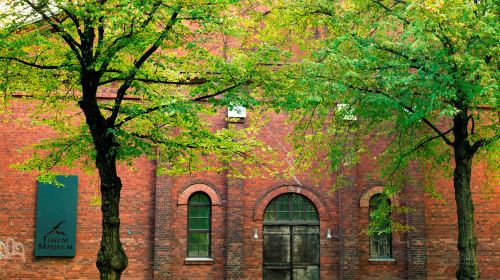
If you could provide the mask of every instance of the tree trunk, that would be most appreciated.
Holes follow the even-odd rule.
[[[100,272],[100,279],[105,280],[115,280],[120,279],[122,273],[128,265],[128,260],[120,241],[120,222],[119,211],[120,193],[122,185],[120,179],[117,175],[116,164],[116,152],[118,149],[118,144],[111,133],[103,133],[100,139],[96,162],[101,181],[100,192],[101,190],[102,231],[101,246],[97,256],[96,265]]]
[[[102,234],[100,248],[97,257],[96,265],[100,273],[100,279],[105,280],[118,280],[128,264],[128,260],[120,241],[120,222],[119,211],[120,193],[122,185],[120,179],[117,174],[116,165],[117,152],[119,149],[119,145],[114,138],[114,134],[109,131],[110,127],[104,118],[100,113],[95,99],[83,99],[79,103],[86,116],[86,121],[89,127],[97,154],[96,157],[96,165],[99,172],[100,182],[102,221]],[[86,91],[84,86],[84,96],[95,96],[95,88]]]
[[[458,248],[460,256],[458,269],[456,273],[456,278],[460,280],[471,279],[479,279],[479,272],[476,255],[477,240],[475,235],[474,226],[474,208],[471,193],[470,183],[472,166],[472,159],[474,154],[470,146],[467,129],[468,120],[466,112],[461,111],[454,119],[454,133],[455,137],[454,148],[455,163],[454,178],[454,184],[458,223]]]
[[[102,213],[102,234],[100,248],[97,257],[96,265],[100,273],[100,280],[115,280],[120,279],[122,273],[128,265],[128,260],[121,243],[119,233],[120,225],[119,210],[119,206],[121,186],[121,179],[117,176],[106,178],[101,178],[101,188],[100,186],[102,203],[101,209]]]

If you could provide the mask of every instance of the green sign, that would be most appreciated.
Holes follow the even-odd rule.
[[[57,176],[57,180],[64,186],[57,186],[50,184],[38,182],[37,198],[36,223],[35,256],[61,256],[68,257],[75,256],[76,248],[76,233],[77,211],[78,183],[78,176]]]

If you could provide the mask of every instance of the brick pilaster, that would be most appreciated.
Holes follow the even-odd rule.
[[[233,178],[231,175],[240,167],[236,164],[228,170],[226,184],[227,205],[225,213],[226,229],[226,280],[238,280],[243,278],[244,253],[243,238],[244,234],[243,230],[244,208],[244,180],[239,178]],[[227,125],[233,129],[239,129],[244,127],[244,122],[239,122],[237,123],[231,123]]]
[[[227,198],[226,221],[226,231],[227,229],[226,238],[226,279],[230,280],[231,279],[237,280],[243,278],[243,272],[242,268],[243,264],[243,200],[243,180],[235,178],[228,178],[227,183]]]
[[[173,208],[176,202],[171,199],[171,190],[173,185],[173,181],[172,177],[165,175],[161,176],[157,176],[156,181],[155,206],[155,225],[154,248],[154,279],[162,280],[165,279],[174,279],[171,274],[171,264],[172,260],[171,253],[172,250],[171,241],[168,237],[172,236],[171,229]]]
[[[340,251],[339,273],[340,279],[358,279],[359,265],[359,245],[357,223],[358,225],[358,215],[359,201],[355,198],[357,194],[357,189],[353,186],[354,178],[352,175],[350,178],[351,185],[343,188],[337,191],[339,206],[339,222],[340,242],[341,246]]]
[[[408,225],[412,226],[416,229],[407,233],[407,252],[408,256],[407,261],[407,267],[408,279],[416,280],[427,279],[426,262],[427,264],[426,247],[425,212],[424,201],[424,195],[421,183],[415,166],[410,166],[409,174],[408,178],[415,178],[407,183],[406,195],[407,195],[408,206],[414,209],[415,211],[408,213],[406,217]]]

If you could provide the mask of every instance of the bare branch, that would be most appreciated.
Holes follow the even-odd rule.
[[[428,143],[436,139],[441,137],[441,135],[436,135],[434,136],[429,138],[421,142],[414,147],[409,151],[404,154],[403,157],[406,157],[424,146]],[[450,129],[442,133],[445,135],[453,131],[453,128],[450,128]]]
[[[475,133],[475,121],[473,116],[472,113],[469,117],[469,120],[470,118],[472,124],[471,129],[471,135],[474,135]]]
[[[196,145],[185,143],[178,143],[171,141],[169,142],[165,140],[154,138],[149,135],[135,133],[131,133],[132,136],[152,142],[154,144],[170,144],[175,143],[177,147],[178,147],[180,151],[184,151],[189,149],[192,150],[199,150],[208,149],[202,145]],[[252,158],[252,156],[245,152],[235,150],[231,152],[241,157],[242,158]],[[215,147],[210,147],[210,149],[227,150],[229,150],[229,148],[225,146],[217,146]],[[258,163],[261,164],[265,166],[270,167],[267,163],[263,162]]]
[[[248,80],[250,81],[235,84],[235,85],[229,87],[219,91],[212,94],[207,94],[209,95],[202,96],[192,99],[192,101],[201,101],[206,100],[210,98],[215,97],[222,94],[227,92],[233,89],[245,84],[248,84],[252,81]]]
[[[54,69],[60,69],[64,66],[60,65],[42,65],[30,62],[13,57],[0,57],[0,60],[5,60],[14,61],[34,68],[49,70]]]
[[[97,28],[98,32],[97,43],[96,49],[93,60],[96,61],[99,57],[101,53],[102,48],[104,43],[104,31],[105,33],[104,26],[104,15],[101,15],[98,19],[98,24]],[[102,9],[102,7],[106,2],[106,0],[99,0],[98,2],[101,6]]]
[[[406,59],[410,59],[411,58],[407,55],[403,54],[403,53],[390,48],[386,46],[384,46],[377,44],[375,47],[380,50],[382,50],[388,52],[397,56],[398,56],[402,57]]]
[[[134,65],[127,76],[124,83],[120,87],[117,92],[117,96],[113,107],[113,111],[111,115],[107,120],[108,123],[114,123],[119,113],[120,106],[123,99],[127,91],[130,87],[134,78],[141,67],[152,54],[159,48],[161,43],[167,36],[170,32],[174,25],[177,21],[177,17],[180,11],[174,11],[171,16],[170,20],[156,40],[153,45],[148,48],[140,57],[134,64]]]
[[[160,139],[153,138],[152,136],[148,135],[135,133],[131,133],[132,136],[136,137],[141,139],[148,140],[155,144],[164,144],[168,142],[164,141],[163,141]],[[183,144],[183,148],[186,149],[198,149],[201,147],[197,146],[188,144]],[[178,142],[178,146],[180,146]]]
[[[79,43],[66,31],[62,28],[60,27],[60,23],[59,23],[52,17],[47,16],[43,10],[42,10],[32,2],[28,0],[24,0],[22,1],[28,5],[45,20],[47,21],[55,32],[59,34],[72,50],[75,55],[80,62],[82,62],[82,58],[80,53],[78,49],[81,47]],[[43,5],[47,8],[47,4]]]
[[[498,134],[494,136],[489,138],[483,138],[478,140],[472,145],[471,150],[472,154],[473,154],[479,150],[480,148],[485,147],[495,142],[500,138],[500,134]]]
[[[128,122],[136,118],[156,111],[167,108],[167,107],[171,105],[159,105],[161,106],[157,106],[146,109],[143,111],[139,113],[134,115],[128,116],[118,123],[115,127],[119,128],[120,127],[127,122]],[[235,88],[244,84],[246,83],[239,83],[224,89],[212,94],[207,95],[192,99],[191,101],[194,102],[205,100],[209,98],[217,96],[229,91]]]
[[[452,56],[455,54],[455,49],[452,44],[450,38],[446,35],[444,30],[441,24],[439,23],[438,22],[438,26],[441,32],[443,37],[438,36],[438,34],[435,34],[438,38],[448,50],[449,55]]]
[[[407,19],[402,17],[394,12],[394,10],[388,7],[381,2],[383,1],[377,0],[373,1],[385,10],[391,14],[395,16],[406,24],[410,24],[411,22]],[[397,1],[396,4],[401,3],[405,3],[403,2]]]
[[[411,107],[404,104],[397,99],[382,91],[374,89],[362,88],[358,87],[350,86],[350,88],[361,91],[366,92],[368,92],[380,94],[394,101],[403,108],[405,109],[412,114],[416,111]],[[420,119],[423,122],[443,139],[445,143],[449,145],[449,146],[453,146],[453,142],[441,131],[430,121],[426,118],[424,117],[420,117]]]
[[[184,80],[176,81],[163,80],[159,79],[147,78],[134,78],[133,81],[138,81],[150,84],[162,84],[183,85],[196,85],[203,84],[207,82],[207,80],[203,79]],[[103,81],[99,83],[100,86],[103,85],[118,81],[123,81],[127,79],[123,77],[114,77],[116,78],[111,78],[107,80]]]
[[[405,153],[400,157],[396,166],[391,172],[391,174],[387,177],[391,178],[395,175],[397,171],[400,167],[404,159],[410,155],[414,152],[426,145],[428,143],[436,139],[441,137],[441,135],[437,135],[432,137],[431,137],[421,142],[414,147],[410,150]],[[443,133],[445,135],[453,131],[453,128],[450,129]]]
[[[79,34],[80,38],[82,36],[82,32],[80,29],[80,23],[77,17],[67,9],[66,8],[64,5],[58,5],[57,7],[63,11],[65,12],[65,13],[71,20],[74,24],[78,34]]]
[[[107,50],[104,54],[105,60],[101,66],[99,72],[101,75],[106,71],[113,56],[127,45],[126,41],[131,38],[134,34],[134,29],[132,28],[128,33],[121,36],[115,39],[110,45]],[[146,14],[146,19],[140,24],[139,29],[143,29],[147,27],[152,20],[157,10],[161,5],[162,1],[157,1],[153,6],[149,13]],[[101,54],[102,49],[103,45],[103,37],[104,33],[103,24],[100,17],[100,24],[98,30],[99,35],[98,38],[98,45],[94,59],[97,59]]]

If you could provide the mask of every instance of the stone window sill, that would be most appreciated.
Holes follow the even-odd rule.
[[[213,258],[203,257],[189,257],[185,258],[185,264],[190,265],[209,265],[213,263]]]
[[[372,263],[388,264],[393,263],[396,261],[394,258],[369,258],[369,262]]]

